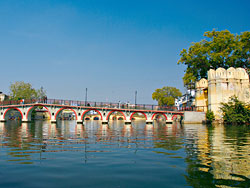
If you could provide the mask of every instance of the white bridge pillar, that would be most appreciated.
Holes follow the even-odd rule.
[[[52,123],[56,123],[57,122],[56,119],[56,112],[60,109],[55,106],[52,106],[48,108],[50,110],[51,116],[50,122]]]
[[[126,116],[125,124],[131,124],[131,120],[130,117],[132,113],[127,111],[126,113],[125,111],[125,118]]]
[[[4,110],[5,109],[1,108],[0,113],[0,122],[4,122],[5,121],[3,117],[4,115]]]
[[[76,120],[77,124],[82,124],[83,123],[83,119],[82,121],[81,117],[83,113],[83,111],[82,110],[78,108],[76,111],[77,115],[77,119]]]
[[[152,119],[153,113],[151,112],[147,113],[146,112],[147,117],[146,124],[153,124],[153,120]]]
[[[108,124],[107,116],[109,112],[105,110],[100,111],[101,114],[103,119],[102,120],[102,124]]]

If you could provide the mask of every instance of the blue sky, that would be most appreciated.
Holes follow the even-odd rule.
[[[44,87],[47,91],[48,98],[56,98],[84,100],[85,94],[85,88],[88,88],[88,100],[93,101],[128,101],[133,102],[136,89],[138,93],[138,103],[157,103],[150,98],[153,91],[164,86],[174,86],[184,91],[182,80],[185,68],[183,65],[177,65],[180,51],[184,48],[188,48],[192,42],[199,42],[203,37],[203,33],[213,29],[222,30],[227,29],[233,33],[239,33],[250,30],[250,0],[212,0],[208,1],[182,0],[177,1],[159,0],[76,0],[72,1],[60,0],[0,0],[0,71],[1,79],[0,90],[8,94],[10,83],[17,81],[23,81],[31,83],[35,88]]]

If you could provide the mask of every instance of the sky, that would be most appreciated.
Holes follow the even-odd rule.
[[[165,86],[175,87],[184,92],[182,78],[184,74],[185,65],[177,65],[181,49],[188,49],[192,42],[202,41],[204,32],[215,29],[220,31],[226,29],[235,34],[250,30],[250,0],[211,0],[207,1],[191,0],[90,0],[0,0],[0,90],[8,95],[10,84],[19,81],[31,83],[36,90],[42,86],[47,92],[48,98],[57,99],[85,100],[85,91],[88,87],[88,100],[102,102],[127,102],[134,103],[136,90],[137,92],[137,104],[157,104],[152,99],[152,94],[155,89]]]

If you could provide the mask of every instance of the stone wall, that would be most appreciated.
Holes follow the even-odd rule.
[[[201,124],[204,120],[205,122],[205,112],[197,112],[189,111],[185,111],[184,114],[184,118],[183,120],[185,124]]]
[[[202,79],[196,83],[196,103],[197,107],[203,105],[207,106],[208,109],[213,111],[216,117],[216,119],[220,119],[222,114],[220,110],[221,102],[228,102],[231,96],[236,96],[240,100],[244,102],[250,102],[250,90],[249,77],[244,68],[236,68],[229,67],[227,70],[223,68],[219,68],[215,70],[211,68],[208,72],[208,79]],[[207,98],[205,93],[207,89]]]

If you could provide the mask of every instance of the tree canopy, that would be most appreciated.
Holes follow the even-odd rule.
[[[240,35],[231,33],[227,30],[220,31],[212,30],[204,33],[204,38],[201,42],[192,43],[188,50],[183,49],[180,54],[181,58],[179,59],[178,64],[183,64],[187,66],[184,77],[183,76],[184,85],[194,82],[199,79],[203,78],[207,78],[207,71],[211,68],[216,69],[220,67],[225,68],[233,67],[235,68],[240,67],[248,69],[250,68],[250,31],[242,32]]]
[[[175,103],[175,98],[182,96],[182,94],[179,89],[178,89],[174,87],[170,87],[166,86],[168,87],[164,87],[160,89],[156,89],[154,93],[153,91],[152,98],[152,99],[158,101],[158,105],[163,106],[161,105],[173,106]]]
[[[30,83],[26,83],[22,81],[18,81],[13,83],[10,85],[10,99],[12,100],[27,99],[31,99],[40,98],[46,95],[46,91],[45,91],[42,86],[39,90],[34,89]]]

